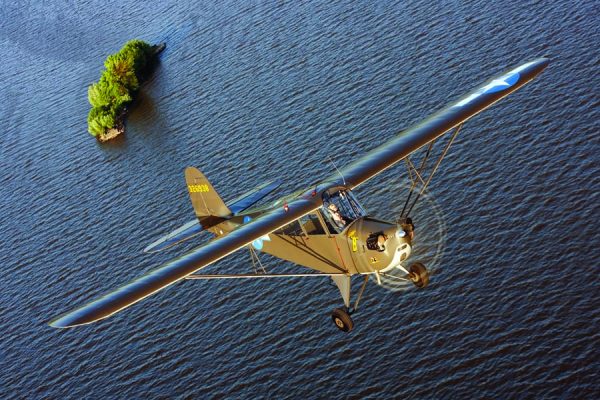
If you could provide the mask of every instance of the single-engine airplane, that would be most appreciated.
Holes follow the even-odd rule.
[[[87,324],[107,317],[183,279],[214,279],[301,276],[330,276],[339,289],[345,306],[333,310],[332,319],[337,327],[346,332],[351,331],[354,324],[351,315],[357,308],[369,277],[373,275],[378,279],[393,269],[400,270],[403,278],[418,287],[426,287],[430,276],[422,263],[416,262],[406,269],[403,264],[410,258],[414,240],[419,239],[409,212],[426,188],[464,122],[533,79],[548,65],[549,59],[540,58],[521,65],[496,77],[422,122],[404,131],[347,166],[333,173],[312,187],[298,191],[266,206],[253,206],[278,186],[277,182],[265,184],[227,205],[200,171],[192,167],[185,169],[185,177],[196,219],[147,247],[146,252],[159,251],[207,231],[215,236],[211,241],[156,269],[101,298],[50,321],[52,327],[64,328]],[[401,160],[405,160],[412,184],[404,210],[397,221],[385,221],[369,215],[357,200],[352,190]],[[246,246],[253,255],[254,273],[231,275],[220,274],[216,275],[196,274],[199,270]],[[257,250],[311,269],[317,273],[295,274],[271,274],[256,268]],[[451,131],[449,138],[436,162],[426,167],[433,145],[440,136]],[[357,274],[364,275],[364,281],[351,308],[351,277]],[[409,156],[419,150],[422,154],[417,167]],[[411,206],[408,202],[414,192]]]

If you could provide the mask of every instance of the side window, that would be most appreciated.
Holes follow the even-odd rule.
[[[321,223],[316,214],[309,214],[300,218],[299,221],[309,235],[314,234],[325,234],[325,232],[321,224]]]
[[[297,236],[302,234],[302,230],[298,221],[295,221],[291,223],[276,231],[275,233],[277,233],[292,236]]]
[[[345,229],[351,222],[366,214],[354,197],[350,191],[342,190],[338,190],[331,193],[327,192],[323,193],[323,205],[322,212],[327,223],[329,231],[339,233]]]
[[[349,206],[354,214],[356,219],[357,218],[363,216],[365,216],[367,213],[356,199],[352,193],[353,192],[347,191],[346,194],[347,202]]]

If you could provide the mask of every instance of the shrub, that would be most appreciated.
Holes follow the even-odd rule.
[[[93,107],[115,108],[118,105],[124,105],[132,100],[131,93],[126,86],[125,86],[118,80],[114,79],[114,77],[110,76],[105,72],[99,82],[90,86],[88,89],[88,100]]]
[[[124,55],[124,56],[133,60],[135,70],[138,75],[144,72],[147,67],[148,62],[152,53],[152,46],[145,42],[140,40],[135,39],[127,42],[121,50],[120,53]]]
[[[88,115],[88,129],[91,134],[95,136],[101,135],[107,130],[115,126],[116,122],[115,115],[112,110],[104,108],[92,108]]]

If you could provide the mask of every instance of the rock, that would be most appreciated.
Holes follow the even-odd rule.
[[[164,42],[157,44],[152,47],[154,52],[154,56],[156,56],[162,52],[166,47],[166,43]]]
[[[104,134],[97,137],[97,139],[101,142],[105,142],[114,138],[125,132],[124,127],[125,126],[120,126],[122,127],[108,129]]]

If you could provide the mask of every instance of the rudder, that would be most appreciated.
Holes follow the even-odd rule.
[[[194,167],[186,167],[185,174],[186,184],[195,213],[203,227],[206,229],[221,222],[232,214],[230,210],[213,187],[204,174]]]

